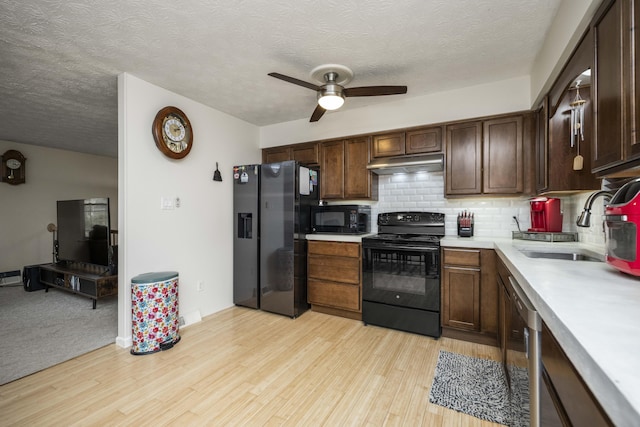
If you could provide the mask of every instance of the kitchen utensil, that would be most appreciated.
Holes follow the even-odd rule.
[[[573,162],[573,170],[574,170],[578,171],[583,169],[584,158],[583,157],[580,153],[580,138],[577,138],[576,144],[577,148],[577,154]]]
[[[221,183],[222,179],[221,174],[218,168],[218,162],[216,162],[216,171],[215,169],[213,180],[216,181],[220,181]]]
[[[457,222],[458,228],[458,237],[473,237],[474,218],[474,214],[467,211],[463,212],[458,214]]]

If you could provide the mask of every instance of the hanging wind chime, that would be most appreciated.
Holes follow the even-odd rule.
[[[580,154],[580,142],[584,140],[584,109],[586,102],[580,95],[579,90],[579,86],[582,80],[576,80],[576,95],[574,100],[569,104],[571,108],[571,127],[570,138],[571,148],[577,145],[577,154],[572,165],[574,170],[582,170],[583,166],[583,158]]]

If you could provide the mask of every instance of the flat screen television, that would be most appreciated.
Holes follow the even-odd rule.
[[[109,198],[93,198],[89,199],[57,201],[58,262],[81,262],[104,266],[111,266],[110,227]]]

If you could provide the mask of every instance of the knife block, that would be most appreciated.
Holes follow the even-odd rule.
[[[457,229],[459,238],[460,237],[473,237],[474,231],[474,225],[472,220],[468,225],[461,225],[460,217],[459,219],[458,217]]]

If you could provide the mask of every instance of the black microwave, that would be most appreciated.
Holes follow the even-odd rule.
[[[312,225],[313,232],[318,233],[349,234],[364,234],[370,232],[370,216],[371,210],[370,206],[362,205],[325,205],[321,206],[315,206],[311,207]]]

